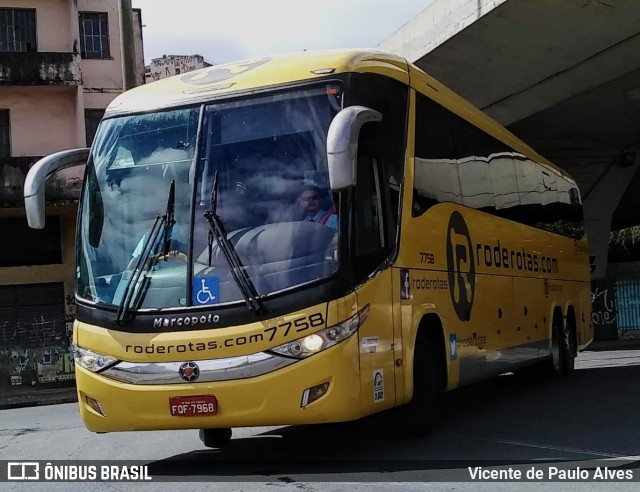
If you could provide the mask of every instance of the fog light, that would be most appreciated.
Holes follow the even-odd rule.
[[[299,341],[294,341],[289,344],[287,348],[288,348],[288,350],[289,354],[295,357],[299,356],[302,352],[302,347]]]
[[[341,335],[340,329],[336,327],[332,327],[326,330],[326,335],[329,341],[334,342],[340,339]]]
[[[304,390],[302,396],[301,404],[301,408],[305,407],[317,400],[326,394],[328,390],[329,386],[329,381],[324,383],[320,384]]]
[[[106,417],[106,413],[104,412],[103,408],[99,402],[91,397],[85,396],[85,399],[88,406],[101,415]]]

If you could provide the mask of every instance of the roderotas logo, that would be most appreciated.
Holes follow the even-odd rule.
[[[271,60],[271,57],[259,58],[224,64],[214,66],[184,75],[181,80],[186,83],[197,85],[205,85],[223,81],[256,68]]]
[[[469,230],[462,215],[457,211],[452,213],[448,224],[446,244],[448,274],[449,280],[449,291],[454,309],[460,321],[470,321],[475,285],[475,265],[471,240]]]

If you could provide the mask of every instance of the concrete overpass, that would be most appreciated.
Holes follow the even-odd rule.
[[[556,164],[565,169],[577,180],[583,196],[586,224],[596,265],[593,278],[603,277],[606,271],[609,231],[640,223],[640,177],[636,171],[640,164],[640,33],[640,0],[434,0],[425,10],[379,45],[379,49],[402,55],[482,109]]]

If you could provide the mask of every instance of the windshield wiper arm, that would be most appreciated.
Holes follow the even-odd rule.
[[[175,200],[175,181],[171,180],[165,215],[158,215],[146,237],[137,260],[125,287],[122,298],[117,310],[115,322],[121,326],[127,317],[132,306],[137,308],[146,290],[145,286],[141,285],[136,291],[135,286],[138,282],[140,278],[146,270],[154,248],[161,234],[164,233],[163,250],[163,255],[167,255],[170,242],[170,230],[175,222],[174,218]]]
[[[169,194],[167,201],[165,216],[164,238],[163,243],[163,248],[162,250],[165,257],[169,254],[169,249],[170,245],[172,228],[175,223],[175,180],[171,180]]]
[[[218,172],[217,169],[214,173],[211,197],[210,209],[203,214],[209,225],[209,263],[211,266],[212,244],[212,240],[214,236],[220,249],[228,262],[232,276],[235,282],[242,294],[248,307],[256,314],[260,313],[263,308],[259,301],[257,292],[253,283],[246,272],[243,264],[230,240],[228,238],[221,220],[217,213],[217,198]]]

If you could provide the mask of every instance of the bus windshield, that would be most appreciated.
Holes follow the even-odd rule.
[[[234,101],[103,120],[98,131],[87,168],[78,237],[78,296],[88,301],[127,310],[175,308],[243,302],[249,297],[262,297],[334,275],[338,267],[338,213],[329,187],[326,157],[326,136],[331,119],[342,108],[341,88],[333,84],[270,93]]]

